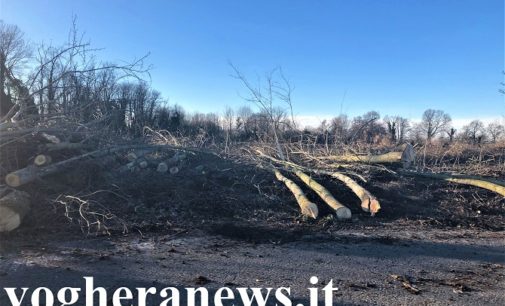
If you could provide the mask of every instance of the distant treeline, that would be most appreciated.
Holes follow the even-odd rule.
[[[322,122],[319,127],[312,129],[300,129],[294,119],[289,82],[283,88],[269,78],[269,90],[289,104],[276,103],[272,100],[262,100],[242,75],[237,74],[255,97],[251,104],[234,110],[228,107],[221,113],[186,113],[181,106],[169,104],[158,91],[152,88],[149,82],[149,68],[144,65],[145,57],[123,64],[97,61],[96,49],[91,47],[73,27],[69,34],[68,41],[59,46],[29,43],[18,27],[0,21],[0,122],[29,120],[33,122],[64,116],[82,123],[99,120],[113,133],[134,137],[141,136],[146,126],[156,129],[166,130],[176,135],[206,137],[216,142],[272,141],[274,137],[284,141],[298,141],[305,136],[315,142],[328,144],[375,143],[429,142],[440,139],[446,142],[461,141],[477,144],[488,142],[496,142],[504,139],[505,131],[504,125],[497,122],[486,124],[478,120],[473,121],[459,130],[452,127],[450,115],[443,111],[429,109],[425,111],[420,122],[414,123],[400,116],[390,115],[382,118],[377,111],[371,111],[353,118],[343,115]],[[256,112],[250,107],[257,107]]]

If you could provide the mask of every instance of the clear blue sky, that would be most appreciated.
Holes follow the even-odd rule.
[[[9,23],[17,24],[32,41],[52,41],[56,44],[65,40],[73,14],[77,15],[79,28],[85,31],[94,46],[107,48],[100,55],[105,59],[131,59],[151,51],[152,83],[172,104],[177,103],[190,110],[222,112],[225,105],[236,106],[244,104],[237,94],[243,91],[238,81],[230,77],[229,59],[250,77],[280,65],[296,88],[294,94],[295,113],[299,115],[322,116],[339,114],[343,94],[348,91],[342,110],[352,116],[374,109],[382,114],[398,114],[418,119],[425,108],[445,109],[455,118],[481,118],[498,117],[505,114],[505,98],[498,93],[504,67],[504,0],[408,0],[260,1],[256,0],[200,1],[138,1],[90,0],[86,1],[0,0],[0,18]]]

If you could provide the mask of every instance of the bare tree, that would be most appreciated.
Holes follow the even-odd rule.
[[[380,114],[375,111],[370,111],[361,116],[354,117],[351,127],[351,134],[349,142],[356,140],[360,140],[370,144],[373,143],[375,138],[386,133],[383,126],[378,122],[380,119]]]
[[[494,143],[500,139],[505,133],[505,126],[502,125],[497,122],[491,122],[493,123],[489,123],[486,130],[490,137],[493,143]]]
[[[383,120],[386,124],[389,135],[390,135],[390,139],[392,143],[396,143],[397,141],[397,137],[396,133],[397,129],[397,125],[396,121],[394,117],[385,116]]]
[[[267,116],[270,128],[272,132],[279,156],[285,160],[285,156],[280,144],[280,133],[279,129],[281,120],[285,118],[285,112],[280,109],[278,104],[278,100],[288,105],[292,111],[291,96],[292,87],[282,73],[283,70],[275,69],[266,74],[264,84],[261,84],[261,80],[258,80],[259,84],[255,86],[231,63],[229,64],[234,71],[233,77],[241,81],[248,91],[249,93],[249,97],[244,97],[245,100],[254,104],[260,109],[260,112]],[[277,77],[276,73],[280,73],[280,77],[284,83],[277,81]],[[291,118],[294,122],[294,117]]]
[[[231,140],[234,120],[234,113],[233,109],[228,106],[225,109],[223,116],[223,127],[225,131],[226,135],[225,140],[225,150],[228,150],[229,145]]]
[[[387,128],[390,138],[393,143],[400,143],[404,142],[407,133],[410,126],[409,120],[400,116],[386,116],[383,120],[386,124]]]
[[[428,143],[437,135],[441,132],[447,130],[450,126],[452,120],[449,114],[446,113],[440,110],[427,109],[423,114],[422,120],[419,127],[425,133],[426,139]]]
[[[452,143],[453,141],[457,130],[455,128],[451,127],[450,129],[446,130],[446,133],[449,138],[449,143]]]
[[[330,128],[330,132],[333,136],[335,143],[342,143],[346,141],[347,141],[349,134],[350,122],[347,116],[348,115],[339,115],[339,116],[332,119],[330,125],[329,130]]]
[[[482,121],[478,120],[473,120],[473,121],[463,127],[463,134],[466,139],[474,144],[481,143],[484,136],[484,125]]]
[[[26,93],[23,87],[18,75],[31,54],[31,48],[27,41],[24,39],[24,35],[16,25],[7,24],[0,20],[0,115],[4,117],[15,104],[11,95],[13,90],[18,92],[18,97]]]
[[[251,117],[253,116],[253,112],[249,106],[242,106],[237,110],[236,115],[236,124],[235,122],[236,129],[242,140],[246,140],[248,139],[253,135],[252,130]]]

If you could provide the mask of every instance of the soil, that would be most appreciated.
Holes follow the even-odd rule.
[[[233,288],[244,286],[267,287],[291,286],[295,303],[309,304],[307,290],[311,276],[318,276],[321,289],[331,278],[338,289],[334,297],[337,305],[472,305],[476,304],[505,305],[505,199],[490,192],[470,187],[395,175],[389,172],[377,171],[366,173],[367,182],[361,184],[380,199],[382,209],[374,218],[361,210],[358,199],[344,185],[327,177],[314,177],[352,210],[353,218],[345,222],[336,220],[329,209],[311,192],[306,193],[321,208],[318,220],[308,220],[300,215],[298,207],[292,195],[270,172],[235,158],[224,158],[211,153],[189,153],[176,174],[158,173],[153,168],[124,173],[116,170],[124,161],[106,170],[91,160],[61,174],[23,187],[33,196],[33,210],[18,230],[0,235],[0,284],[4,287],[51,287],[82,286],[82,276],[93,275],[98,285],[110,288],[147,286],[164,287],[204,286],[212,290],[225,286]],[[86,223],[75,215],[80,202],[64,196],[73,196],[83,200],[88,211],[97,213]],[[0,291],[0,305],[8,304],[4,293]],[[288,175],[294,180],[302,185],[294,176]]]

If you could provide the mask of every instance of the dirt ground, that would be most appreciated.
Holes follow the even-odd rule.
[[[358,199],[341,184],[326,177],[315,177],[352,210],[353,219],[345,222],[335,220],[330,212],[311,192],[307,195],[318,204],[322,214],[318,220],[307,220],[300,216],[298,206],[290,193],[270,172],[233,159],[225,159],[213,154],[189,154],[178,174],[168,175],[149,170],[115,174],[90,164],[83,164],[63,174],[25,187],[32,196],[34,209],[20,229],[0,236],[0,284],[4,287],[49,287],[82,286],[82,276],[94,276],[96,284],[111,289],[123,286],[187,287],[204,286],[212,290],[222,287],[291,287],[295,303],[309,304],[307,290],[311,276],[318,276],[321,289],[331,278],[339,289],[334,296],[336,305],[505,305],[505,200],[489,192],[435,181],[415,179],[378,171],[364,174],[368,182],[362,184],[381,201],[382,210],[374,217],[360,210]],[[48,201],[64,193],[76,196],[118,218],[107,219],[109,236],[95,226],[88,227],[74,215],[76,202]],[[5,294],[0,293],[0,305],[8,305]],[[124,225],[128,225],[128,232],[124,232]]]

